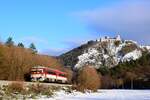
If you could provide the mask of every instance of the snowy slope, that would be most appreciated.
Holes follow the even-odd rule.
[[[150,52],[150,46],[139,46],[144,50],[146,50]]]
[[[92,93],[81,93],[79,92],[67,93],[63,91],[56,92],[56,95],[54,97],[50,98],[44,97],[44,96],[39,99],[40,100],[150,100],[150,90],[99,90],[98,92]]]
[[[97,40],[97,43],[93,46],[84,51],[84,53],[78,56],[78,61],[75,66],[74,69],[78,69],[83,67],[85,65],[92,65],[97,69],[101,67],[106,67],[111,68],[118,64],[120,62],[124,62],[132,60],[135,60],[141,57],[142,56],[142,52],[146,49],[146,50],[150,50],[150,47],[148,46],[143,47],[137,44],[137,42],[130,40],[121,40],[121,38],[118,39],[118,37],[114,38],[110,38],[107,37]]]
[[[126,54],[122,59],[123,62],[133,60],[135,60],[142,56],[142,52],[139,50],[135,50],[131,52]]]

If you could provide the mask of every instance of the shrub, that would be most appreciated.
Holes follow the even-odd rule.
[[[33,85],[29,86],[29,90],[28,91],[32,93],[30,94],[35,94],[36,95],[40,94],[50,96],[54,95],[53,94],[53,88],[47,87],[49,86],[44,85],[37,83],[39,84],[31,84]]]
[[[18,92],[19,93],[23,93],[25,91],[24,84],[23,82],[12,82],[12,83],[8,85],[7,89],[7,93],[14,93]]]
[[[37,84],[33,84],[29,87],[29,91],[31,91],[37,94],[42,93],[45,89],[46,91],[47,87],[38,83]]]
[[[67,73],[67,76],[66,76],[68,80],[67,84],[68,83],[72,83],[73,71],[71,69],[67,68],[63,71]]]
[[[103,41],[102,43],[101,41],[101,47],[103,48],[107,48],[108,44],[108,42],[107,41]]]
[[[87,67],[83,67],[83,69],[78,72],[77,81],[77,88],[76,86],[77,90],[78,90],[83,92],[88,89],[89,90],[91,90],[96,91],[99,87],[100,89],[101,84],[100,79],[100,77],[97,72],[96,69],[95,69],[91,66],[85,66]]]
[[[120,41],[116,41],[114,42],[115,46],[117,46],[118,47],[120,43]]]

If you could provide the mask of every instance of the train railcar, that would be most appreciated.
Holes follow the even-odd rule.
[[[66,75],[68,75],[66,73],[58,70],[46,67],[41,66],[37,66],[30,69],[32,70],[30,70],[31,76],[31,81],[38,81],[45,82],[43,81],[48,82],[56,82],[63,83],[67,83],[67,79]]]

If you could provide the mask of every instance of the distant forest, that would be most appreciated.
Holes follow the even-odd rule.
[[[118,64],[118,65],[111,69],[107,69],[107,67],[103,68],[101,68],[97,71],[100,72],[103,76],[104,88],[109,88],[107,87],[116,88],[123,88],[140,89],[150,89],[150,53],[148,52],[143,52],[143,56],[139,58],[140,59],[133,61],[135,60],[131,60],[131,61]],[[106,82],[104,81],[108,81],[111,80],[110,82]]]

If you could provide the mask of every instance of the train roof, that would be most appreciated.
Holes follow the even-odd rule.
[[[48,67],[40,66],[35,66],[33,67],[31,68],[46,68]]]
[[[43,68],[47,69],[52,70],[59,73],[66,74],[65,72],[60,71],[60,70],[47,67],[43,66],[35,66],[31,68]]]

